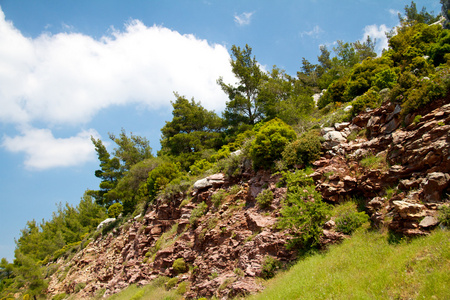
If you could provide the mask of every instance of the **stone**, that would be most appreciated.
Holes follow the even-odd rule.
[[[351,109],[354,107],[351,105],[349,105],[344,108],[344,112],[348,112],[352,110]]]
[[[348,140],[338,131],[333,130],[328,132],[323,136],[325,140],[325,143],[322,145],[328,150],[329,150],[336,146],[340,145],[340,144],[345,142]]]
[[[426,215],[425,206],[421,204],[416,203],[412,203],[399,200],[401,201],[393,201],[394,209],[397,211],[401,218],[406,219],[417,219],[425,216]]]
[[[321,129],[321,134],[324,135],[328,133],[328,132],[335,131],[335,128],[333,127],[325,127]]]
[[[100,223],[97,227],[97,230],[99,230],[105,226],[111,223],[116,221],[116,218],[108,218],[106,219]]]
[[[420,227],[424,228],[428,228],[433,227],[439,224],[439,220],[433,216],[426,216],[419,224]]]
[[[450,175],[446,173],[438,172],[433,172],[428,174],[424,181],[422,183],[422,187],[424,195],[424,200],[427,202],[439,202],[442,200],[441,197],[442,192],[449,186],[450,179]]]
[[[224,174],[220,173],[218,173],[199,180],[194,183],[194,189],[199,190],[209,188],[215,186],[219,186],[223,184],[224,182],[225,177]]]
[[[350,125],[350,122],[343,122],[339,123],[335,123],[334,126],[337,131],[341,131],[346,128]]]
[[[240,150],[237,150],[233,152],[230,153],[230,156],[238,156],[242,154],[242,150],[238,149]]]

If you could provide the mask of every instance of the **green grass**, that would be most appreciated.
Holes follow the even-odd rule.
[[[386,160],[385,156],[380,156],[371,155],[367,156],[360,161],[360,165],[365,168],[374,169],[381,169],[386,170],[388,169],[388,165],[386,162]]]
[[[260,299],[447,299],[450,294],[450,232],[439,230],[428,237],[415,239],[409,243],[405,242],[395,245],[388,244],[385,236],[377,233],[360,230],[355,233],[351,239],[345,241],[340,245],[331,248],[329,252],[312,256],[300,261],[288,271],[280,274],[273,279],[266,282],[266,288],[262,293],[248,298],[253,300]]]
[[[135,284],[131,285],[117,294],[111,296],[106,299],[111,300],[131,300],[129,299],[138,300],[175,300],[182,299],[182,296],[178,295],[175,290],[167,291],[163,286],[158,283],[154,282],[150,284],[142,287],[137,287]]]

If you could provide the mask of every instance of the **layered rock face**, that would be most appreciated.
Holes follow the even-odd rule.
[[[295,259],[295,253],[286,249],[286,245],[289,238],[287,233],[276,229],[275,224],[285,189],[274,187],[278,177],[262,172],[255,175],[244,184],[240,185],[237,193],[226,196],[219,205],[212,203],[212,195],[222,189],[226,191],[232,183],[225,180],[222,174],[217,174],[208,179],[197,183],[197,189],[191,202],[180,207],[181,200],[165,202],[161,200],[148,210],[144,216],[132,220],[109,233],[103,238],[99,237],[62,266],[60,274],[66,274],[64,278],[60,275],[56,275],[51,278],[48,290],[49,294],[68,293],[76,293],[75,287],[81,283],[85,287],[77,294],[77,298],[90,298],[99,290],[105,289],[105,296],[118,292],[130,284],[135,283],[143,285],[160,276],[172,277],[177,275],[171,266],[176,259],[182,258],[191,269],[189,273],[179,275],[180,281],[190,281],[190,291],[184,296],[188,298],[207,297],[231,297],[258,292],[262,287],[256,279],[261,273],[263,262],[268,255],[285,262]],[[264,187],[272,190],[275,196],[270,208],[261,211],[255,203],[255,197]],[[192,213],[201,202],[206,202],[207,212],[196,221],[192,222]]]
[[[375,110],[358,116],[350,123],[335,124],[335,128],[324,128],[323,135],[326,140],[324,144],[326,155],[314,164],[317,168],[312,176],[316,180],[317,188],[328,202],[339,203],[351,197],[360,197],[367,207],[367,211],[376,227],[386,225],[394,232],[410,236],[427,234],[438,223],[436,217],[438,207],[448,200],[447,192],[450,182],[450,104],[437,103],[437,108],[430,107],[423,111],[423,116],[406,116],[407,126],[400,124],[400,106],[388,103]]]

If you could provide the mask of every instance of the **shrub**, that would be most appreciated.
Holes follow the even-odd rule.
[[[191,174],[195,176],[201,175],[213,167],[213,164],[208,161],[205,159],[199,159],[201,160],[197,160],[194,164],[189,167],[190,171]]]
[[[256,169],[261,168],[267,169],[273,166],[276,160],[280,159],[282,155],[282,152],[287,144],[296,138],[296,133],[291,127],[279,119],[276,118],[264,124],[257,133],[250,147],[250,154],[253,160],[254,166]]]
[[[287,192],[294,192],[301,188],[306,186],[313,185],[314,181],[311,177],[307,176],[307,173],[303,170],[296,170],[295,172],[291,172],[283,171],[281,173],[282,176],[280,180],[277,184],[278,188],[282,186],[287,187]]]
[[[442,205],[439,209],[438,219],[443,226],[450,227],[450,205]]]
[[[201,202],[203,203],[198,204],[196,208],[192,210],[192,212],[189,221],[191,226],[196,226],[197,220],[207,211],[208,207],[206,203],[205,202]]]
[[[367,92],[360,96],[355,99],[352,103],[352,108],[350,112],[350,114],[352,117],[366,110],[366,108],[376,108],[380,103],[381,97],[380,97],[378,92],[377,92],[373,89],[369,89]]]
[[[280,262],[276,259],[271,256],[266,256],[263,262],[262,266],[261,277],[265,279],[269,279],[273,277],[274,277],[275,274],[277,269],[280,267]]]
[[[338,102],[346,102],[346,98],[345,100],[344,95],[347,85],[347,77],[343,77],[335,81],[329,86],[327,90],[324,94],[319,100],[317,104],[319,109],[321,109],[328,105],[329,103]]]
[[[295,238],[287,245],[291,248],[295,246],[299,246],[306,251],[319,245],[319,240],[322,233],[322,226],[327,219],[330,213],[330,206],[322,201],[322,197],[315,189],[315,185],[312,185],[301,188],[292,189],[292,191],[287,193],[285,201],[281,210],[281,216],[278,225],[282,228],[287,228],[291,230]]]
[[[178,274],[185,273],[187,271],[187,267],[185,262],[184,259],[185,258],[179,258],[174,261],[172,266],[175,273]]]
[[[447,88],[444,82],[442,82],[439,78],[435,78],[432,80],[422,78],[412,89],[410,88],[406,94],[406,97],[402,99],[403,101],[403,108],[401,114],[403,116],[418,110],[433,101],[443,97],[447,94]]]
[[[169,290],[175,287],[178,282],[178,278],[176,277],[169,279],[166,283],[166,290]]]
[[[123,206],[119,203],[113,203],[108,209],[108,216],[111,218],[117,218],[123,210]]]
[[[375,74],[375,78],[374,83],[376,87],[377,87],[381,90],[385,88],[391,88],[396,84],[398,77],[396,73],[392,69],[388,68]]]
[[[262,191],[257,195],[256,200],[260,208],[265,209],[269,207],[270,207],[274,197],[273,192],[270,190],[267,189]]]
[[[310,164],[316,160],[320,157],[321,145],[319,136],[313,133],[314,132],[310,132],[303,135],[298,139],[288,144],[285,148],[282,154],[283,159],[287,167],[290,167],[298,165],[306,165]]]
[[[384,155],[380,155],[376,156],[377,155],[370,154],[365,157],[360,161],[360,165],[365,168],[372,169],[387,169],[388,165],[386,161],[386,157]]]
[[[239,277],[243,277],[245,274],[243,270],[239,268],[235,268],[233,272]]]
[[[222,189],[219,189],[216,193],[212,194],[211,198],[212,204],[213,202],[214,207],[219,208],[222,203],[223,199],[227,196],[228,196],[228,193],[224,192],[226,191]]]
[[[350,234],[354,232],[354,231],[365,223],[368,222],[369,218],[367,214],[363,212],[357,212],[357,203],[350,201],[336,207],[335,212],[336,220],[335,218],[336,227],[337,231],[341,232],[345,234]]]
[[[81,282],[77,284],[76,284],[74,288],[74,292],[77,293],[86,287],[86,283],[85,282]]]
[[[65,299],[68,295],[65,293],[61,293],[56,295],[51,299],[54,300],[60,300]]]
[[[182,295],[187,292],[188,282],[186,281],[184,281],[180,283],[177,288],[176,291],[177,294]]]
[[[422,118],[422,115],[416,115],[414,118],[413,123],[416,124],[420,122]]]
[[[149,176],[147,180],[147,186],[149,195],[151,200],[155,198],[159,191],[163,189],[174,179],[181,175],[180,168],[179,164],[175,164],[170,162],[164,162],[149,172]]]

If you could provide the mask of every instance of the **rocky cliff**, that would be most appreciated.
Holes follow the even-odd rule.
[[[103,236],[99,236],[68,261],[61,260],[59,270],[51,276],[48,291],[49,296],[61,293],[77,293],[77,298],[90,298],[101,289],[105,296],[115,293],[133,283],[144,285],[159,276],[178,277],[180,281],[188,281],[190,286],[185,298],[208,297],[232,297],[256,292],[263,288],[257,278],[261,276],[264,260],[268,255],[286,263],[295,260],[295,252],[285,248],[290,237],[288,232],[277,229],[275,225],[286,189],[277,187],[278,176],[262,171],[255,173],[247,169],[240,178],[229,179],[220,173],[205,179],[196,186],[188,201],[181,196],[169,201],[161,199],[147,209],[146,214],[130,220]],[[337,204],[351,197],[359,197],[371,219],[374,226],[389,229],[393,232],[409,236],[426,235],[438,222],[436,216],[438,208],[445,199],[450,180],[450,106],[448,99],[437,103],[421,112],[422,116],[414,115],[407,116],[403,125],[399,106],[389,102],[374,110],[355,117],[351,123],[338,123],[333,127],[323,128],[323,156],[314,163],[315,170],[312,176],[316,184],[316,188],[327,202]],[[332,219],[324,225],[322,245],[342,240],[343,235],[335,232]],[[256,205],[255,198],[263,188],[274,192],[274,200],[269,208],[263,209]],[[182,258],[190,269],[182,272],[173,266],[175,261]],[[218,203],[214,195],[223,193],[223,198]]]

